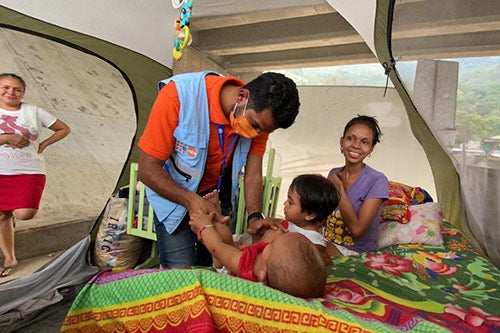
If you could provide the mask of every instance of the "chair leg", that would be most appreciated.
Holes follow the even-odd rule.
[[[150,257],[147,259],[142,263],[136,266],[135,269],[154,268],[158,268],[160,264],[159,253],[156,241],[153,241],[152,244]]]

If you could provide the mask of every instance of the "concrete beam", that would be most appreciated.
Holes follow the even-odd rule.
[[[368,63],[376,61],[359,35],[343,17],[327,4],[318,6],[285,7],[254,11],[245,11],[245,8],[232,8],[225,12],[231,15],[203,16],[203,10],[194,15],[192,21],[192,30],[194,41],[192,47],[205,56],[233,73],[242,73],[278,69]],[[500,55],[500,7],[495,0],[469,1],[443,0],[401,0],[396,3],[392,38],[395,57],[399,60],[407,60],[486,56]]]
[[[194,8],[193,13],[192,23],[191,25],[192,29],[198,31],[242,25],[288,19],[302,17],[313,16],[323,14],[332,13],[336,11],[329,5],[325,4],[325,5],[312,6],[296,8],[288,8],[276,10],[261,10],[244,13],[232,14],[217,16],[207,16],[201,17],[197,16],[196,7]]]

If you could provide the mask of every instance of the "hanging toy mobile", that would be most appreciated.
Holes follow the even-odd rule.
[[[176,20],[175,26],[175,30],[174,47],[172,51],[173,58],[177,61],[181,59],[183,54],[183,50],[192,43],[192,38],[189,27],[190,21],[193,5],[193,0],[172,0],[172,4],[175,9],[180,8],[180,16]]]

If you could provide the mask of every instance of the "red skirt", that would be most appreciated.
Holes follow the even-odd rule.
[[[20,175],[0,175],[0,211],[9,211],[22,208],[29,208],[38,209],[46,181],[46,176],[42,174],[24,174]]]

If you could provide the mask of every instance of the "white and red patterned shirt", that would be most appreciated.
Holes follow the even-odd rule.
[[[12,111],[0,108],[0,135],[5,134],[19,134],[30,140],[30,144],[23,149],[7,144],[0,145],[0,174],[5,175],[32,174],[45,174],[45,163],[42,154],[38,154],[39,137],[42,126],[47,128],[54,124],[57,119],[53,115],[42,109],[33,105],[22,103],[20,110]]]

